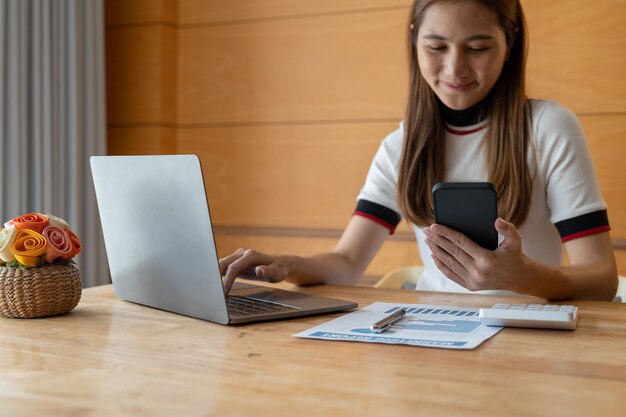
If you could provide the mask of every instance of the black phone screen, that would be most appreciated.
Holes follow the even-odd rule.
[[[449,182],[436,183],[432,190],[436,223],[441,224],[462,233],[482,247],[492,250],[498,248],[498,235],[494,224],[497,218],[497,195],[493,185],[486,182],[463,183]]]

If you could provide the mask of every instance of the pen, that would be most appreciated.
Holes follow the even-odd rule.
[[[398,321],[406,315],[406,312],[404,308],[401,308],[388,316],[379,321],[376,322],[370,326],[370,331],[377,333],[381,333],[387,330],[390,326]]]

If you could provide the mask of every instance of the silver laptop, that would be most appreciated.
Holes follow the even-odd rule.
[[[159,155],[155,156],[93,156],[90,161],[112,281],[116,295],[121,299],[164,310],[224,324],[237,323],[284,318],[352,309],[357,307],[357,303],[237,282],[227,297],[224,292],[200,162],[196,155]]]

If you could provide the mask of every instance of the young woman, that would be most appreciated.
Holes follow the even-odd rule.
[[[227,292],[237,276],[274,282],[285,279],[301,285],[324,283],[351,284],[358,280],[384,241],[403,217],[413,224],[424,267],[417,289],[459,292],[478,291],[490,293],[508,291],[554,300],[581,298],[609,300],[615,295],[618,279],[610,238],[606,206],[601,196],[583,132],[575,115],[555,102],[528,99],[525,94],[526,32],[525,21],[519,0],[416,0],[412,7],[407,31],[410,57],[410,86],[405,121],[383,141],[373,161],[353,216],[333,252],[307,257],[263,254],[250,249],[241,249],[219,261]],[[431,192],[433,184],[442,181],[467,182],[489,181],[494,184],[498,194],[499,217],[494,225],[503,240],[495,251],[484,249],[461,234],[434,222]],[[563,246],[567,252],[569,265],[560,265]]]

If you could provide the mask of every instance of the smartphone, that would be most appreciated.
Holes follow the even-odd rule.
[[[495,228],[495,222],[497,218],[497,195],[494,187],[491,183],[485,182],[462,183],[452,182],[442,182],[434,185],[432,189],[434,206],[435,222],[443,225],[462,233],[481,246],[492,251],[498,247],[498,234]]]

